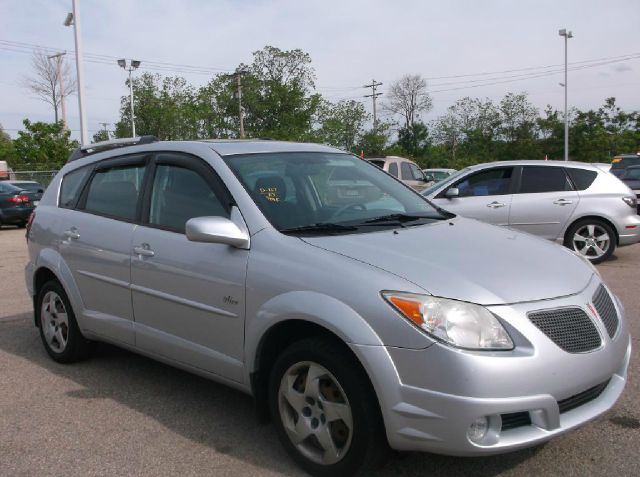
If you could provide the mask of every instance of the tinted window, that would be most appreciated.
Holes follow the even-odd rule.
[[[85,210],[98,214],[131,221],[135,219],[138,199],[140,192],[145,169],[145,165],[133,165],[101,170],[97,171],[90,183],[86,201]]]
[[[420,169],[415,165],[414,164],[410,164],[410,169],[414,180],[424,180],[424,175]]]
[[[159,165],[156,169],[151,197],[149,223],[155,225],[184,233],[186,222],[191,218],[207,216],[229,216],[226,209],[215,193],[203,177],[193,170],[172,165]]]
[[[538,193],[564,191],[573,190],[564,169],[560,167],[530,166],[525,166],[522,171],[522,175],[520,189],[519,193]]]
[[[509,193],[513,168],[496,168],[492,169],[484,170],[466,177],[453,186],[459,188],[459,197],[480,196],[503,195]]]
[[[636,180],[640,180],[640,168],[635,168],[633,169],[627,169],[623,177],[625,179]]]
[[[566,170],[570,177],[577,191],[578,190],[586,190],[594,181],[597,175],[596,171],[580,169],[572,168],[567,168]]]
[[[406,162],[402,162],[400,163],[401,167],[401,172],[402,180],[413,180],[413,175],[410,167],[410,163]]]
[[[389,174],[393,175],[394,177],[398,177],[398,168],[397,163],[394,162],[389,164]]]
[[[90,170],[89,168],[85,167],[73,171],[65,175],[62,180],[59,202],[59,206],[65,208],[72,208],[76,205],[82,190],[82,186]]]
[[[18,188],[10,184],[2,182],[0,182],[0,193],[9,193],[18,192],[19,190]]]
[[[370,160],[369,162],[381,168],[385,167],[384,166],[384,160]]]

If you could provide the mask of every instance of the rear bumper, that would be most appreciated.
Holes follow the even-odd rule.
[[[640,215],[630,215],[630,216],[621,221],[617,226],[618,238],[618,245],[622,246],[634,244],[640,242]]]
[[[8,208],[0,209],[0,219],[2,223],[13,224],[19,223],[26,222],[33,211],[35,207],[12,207]]]

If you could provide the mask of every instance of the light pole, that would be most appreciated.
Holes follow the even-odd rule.
[[[65,27],[73,25],[74,29],[75,52],[77,76],[77,83],[78,101],[80,118],[81,140],[81,144],[89,144],[86,117],[84,106],[83,68],[82,58],[83,58],[81,37],[80,16],[78,0],[72,0],[72,13],[69,12],[64,22]]]
[[[132,79],[132,71],[136,69],[140,66],[141,62],[137,60],[131,60],[128,66],[126,59],[117,59],[117,64],[124,69],[129,72],[130,105],[132,137],[136,136],[135,130],[134,111],[134,97]]]
[[[568,93],[567,72],[567,51],[568,39],[573,37],[572,32],[565,29],[559,29],[559,35],[564,37],[564,50],[565,58],[564,81],[564,89],[565,93],[564,98],[564,119],[565,123],[564,146],[564,160],[568,162],[569,154],[569,146],[568,139],[569,135],[568,114],[568,101],[567,97]]]

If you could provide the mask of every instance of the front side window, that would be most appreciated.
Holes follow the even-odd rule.
[[[402,180],[414,180],[413,174],[410,167],[410,163],[406,162],[402,162],[400,163],[401,169]]]
[[[97,170],[94,175],[88,188],[84,210],[101,215],[128,221],[135,221],[137,206],[145,170],[145,165],[130,165]]]
[[[521,183],[519,193],[539,193],[550,192],[567,191],[572,190],[571,184],[565,172],[564,168],[560,167],[546,166],[524,166],[522,172]]]
[[[179,166],[162,164],[157,166],[153,182],[149,213],[149,224],[174,231],[184,233],[186,222],[191,218],[207,216],[216,216],[229,217],[228,212],[221,201],[207,182],[198,172]]]
[[[415,165],[410,163],[410,169],[414,180],[420,180],[420,181],[424,180],[424,175],[422,171]]]
[[[508,167],[506,168],[494,168],[481,171],[470,175],[461,180],[453,186],[459,188],[459,197],[470,197],[500,195],[509,194],[510,191],[513,168]]]
[[[382,226],[399,226],[399,221],[415,221],[414,225],[444,218],[436,209],[420,196],[398,182],[374,165],[348,154],[332,153],[266,153],[262,154],[229,156],[224,160],[239,179],[268,220],[279,230],[330,224],[340,224],[345,231],[354,232],[372,231]]]

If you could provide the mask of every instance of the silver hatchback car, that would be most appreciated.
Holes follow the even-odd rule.
[[[527,232],[563,244],[579,253],[594,263],[598,263],[610,257],[616,247],[640,242],[640,218],[637,214],[637,200],[635,194],[616,177],[594,165],[576,162],[544,161],[510,161],[476,165],[465,169],[424,191],[424,195],[435,204],[451,212],[493,224],[506,226]]]
[[[87,357],[96,341],[111,343],[234,387],[253,396],[260,416],[272,418],[286,451],[312,475],[348,475],[376,464],[389,448],[466,456],[500,453],[535,445],[587,423],[612,407],[625,388],[631,345],[622,306],[584,257],[533,236],[456,216],[433,206],[419,194],[367,161],[326,146],[266,141],[216,141],[158,142],[146,137],[136,142],[96,145],[77,151],[48,187],[27,231],[30,260],[26,268],[26,284],[35,304],[35,322],[49,356],[64,364]]]

